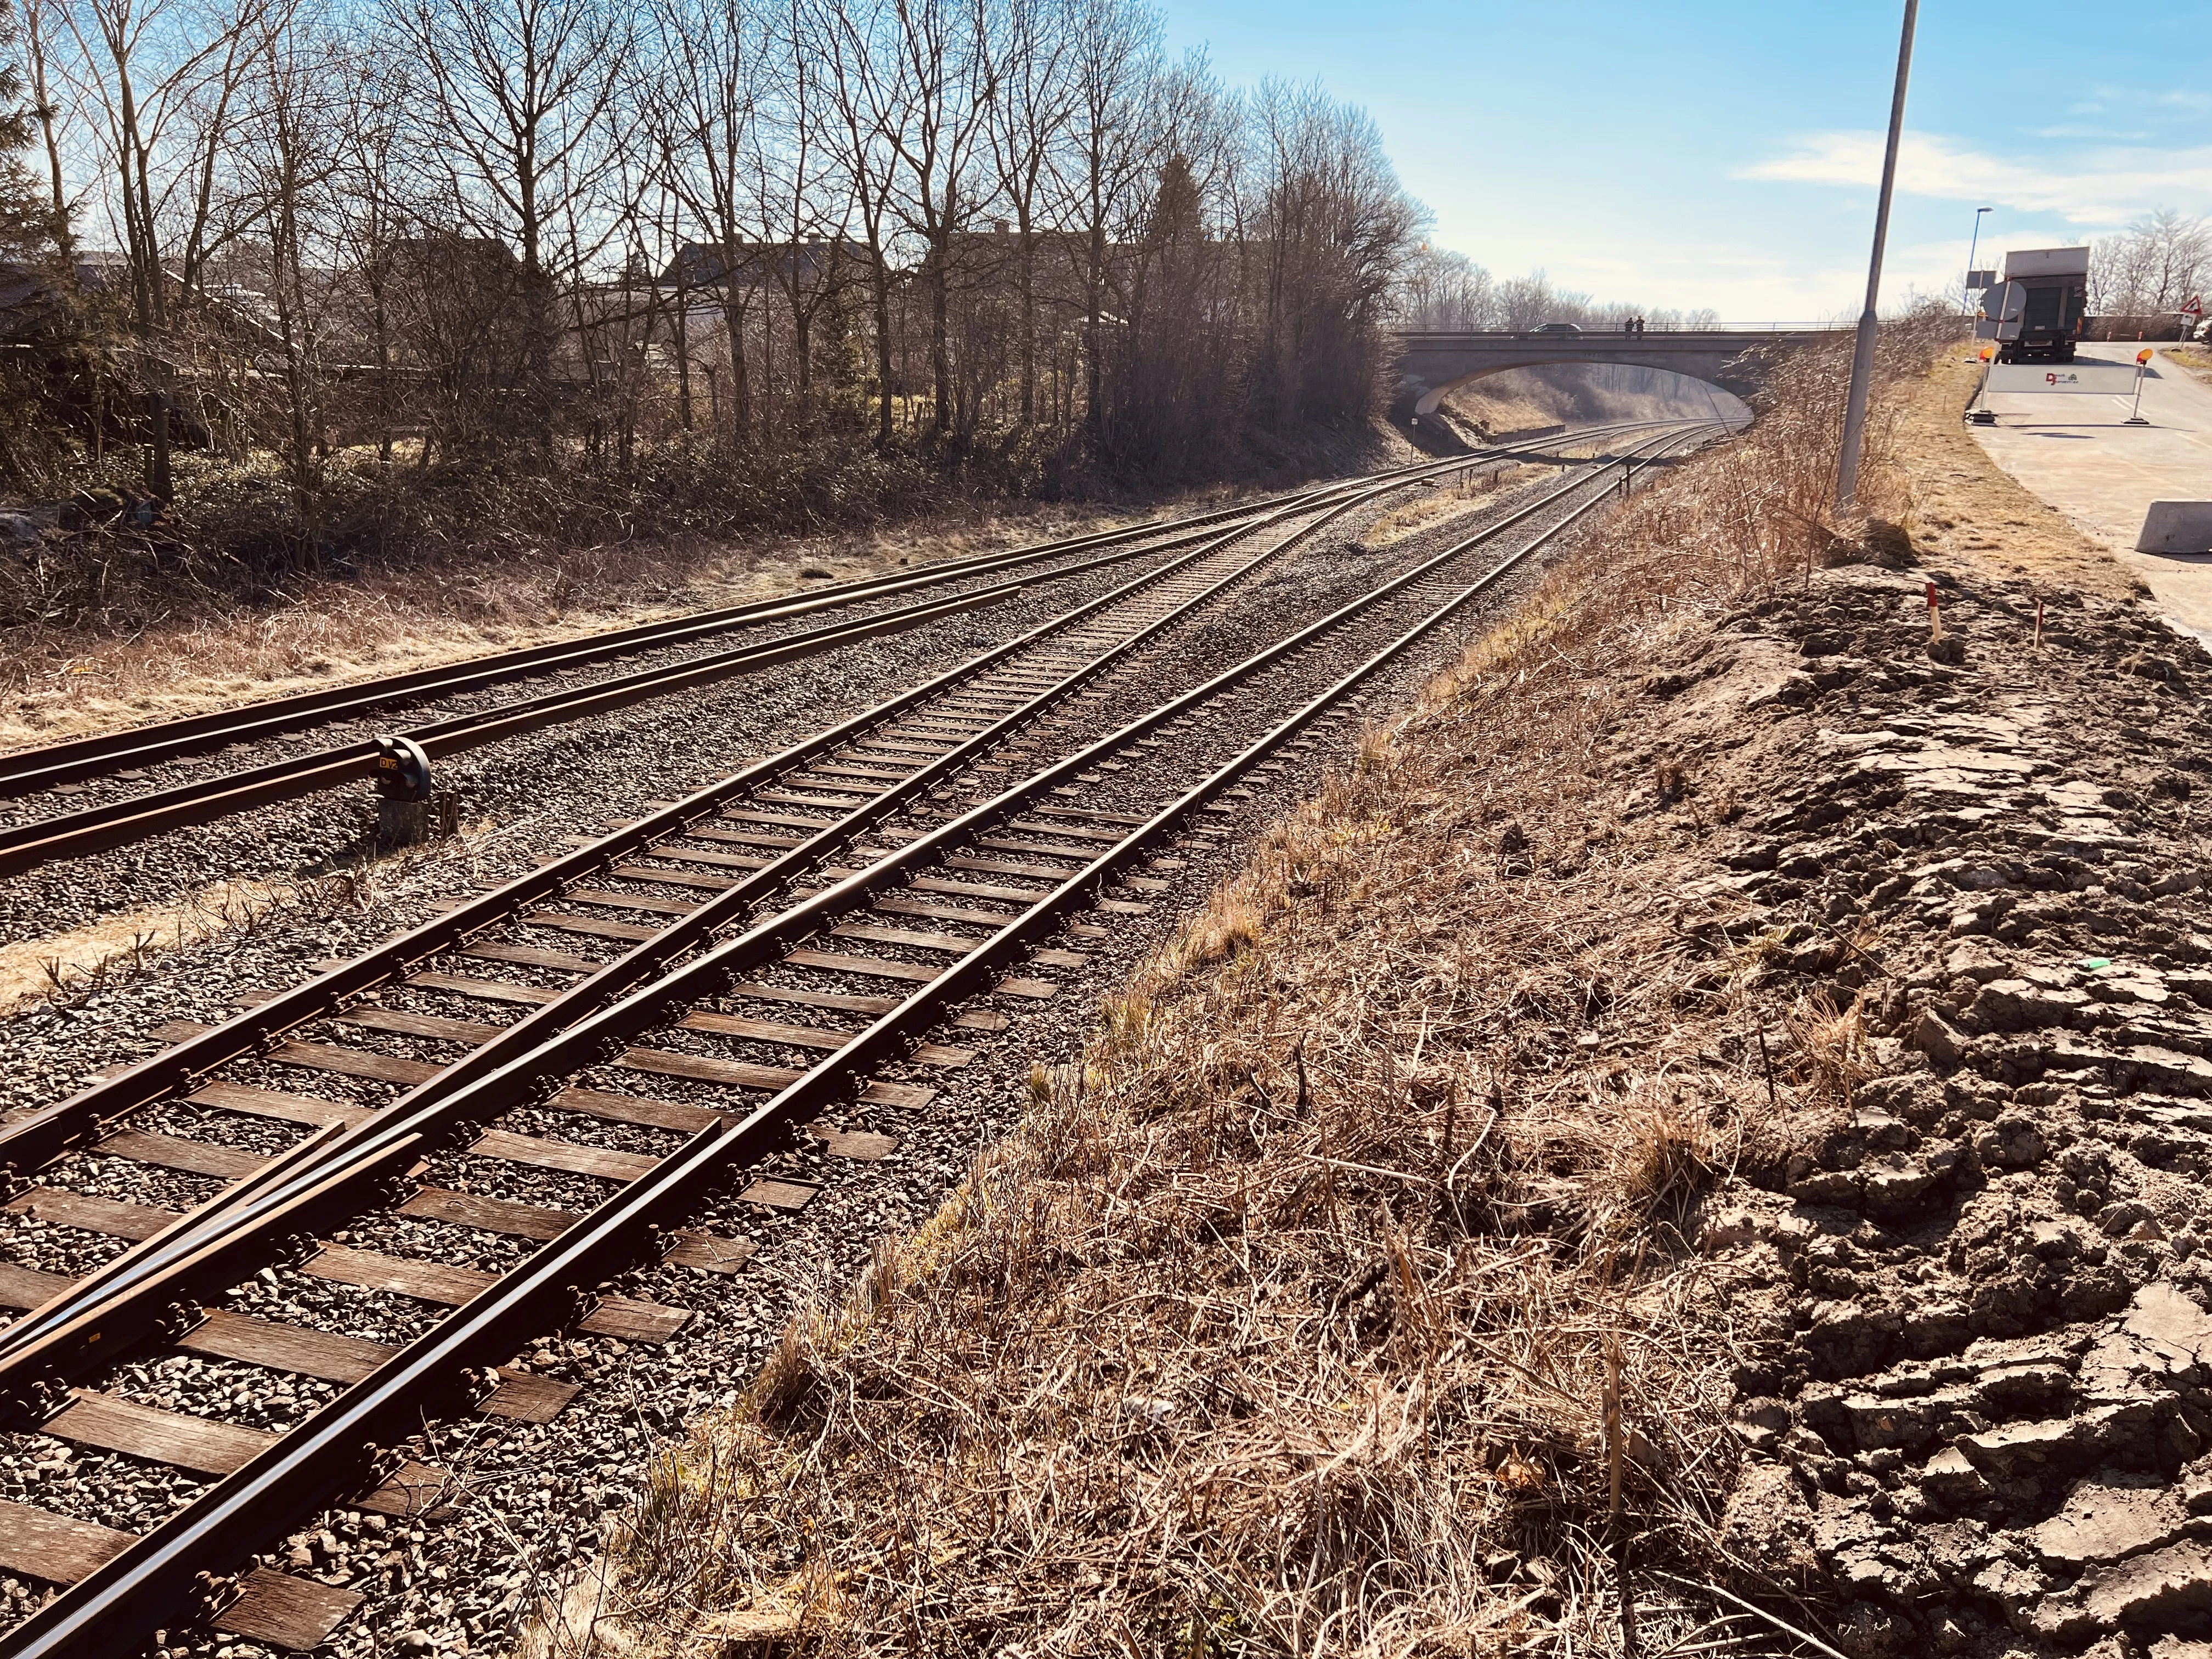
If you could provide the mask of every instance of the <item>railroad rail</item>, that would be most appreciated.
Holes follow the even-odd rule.
[[[127,1113],[172,1097],[179,1087],[340,1008],[418,962],[452,950],[483,960],[553,967],[544,947],[493,939],[494,933],[556,933],[640,946],[590,984],[590,997],[608,997],[697,940],[730,909],[771,887],[787,854],[826,828],[805,815],[832,800],[852,804],[836,823],[841,834],[858,833],[908,799],[933,787],[1078,691],[1123,658],[1345,513],[1398,486],[1393,482],[1351,493],[1252,559],[1229,552],[1237,541],[1297,515],[1293,509],[1217,533],[1198,549],[769,758],[599,838],[365,954],[48,1109],[0,1126],[0,1162],[16,1170],[33,1170],[111,1130]],[[1042,685],[1020,665],[1042,651],[1066,669]],[[580,990],[527,1022],[537,1030],[580,1007]],[[682,917],[658,927],[617,918],[624,913]],[[1009,713],[1000,688],[1018,684],[1025,690]],[[23,1333],[21,1323],[0,1333],[0,1352]],[[690,898],[654,892],[672,885]]]
[[[19,793],[102,774],[114,775],[201,749],[238,745],[402,702],[416,703],[614,655],[981,576],[1002,576],[987,585],[580,685],[562,687],[399,731],[434,761],[558,723],[576,720],[997,604],[1030,587],[1202,543],[1220,526],[1266,521],[1388,482],[1399,487],[1467,468],[1664,424],[1626,422],[1398,468],[1375,476],[1222,510],[930,567],[925,574],[855,583],[787,601],[768,602],[399,677],[58,745],[0,758],[0,794]],[[0,878],[53,861],[107,851],[168,830],[203,824],[252,808],[311,794],[370,775],[378,752],[374,737],[367,738],[0,829]],[[1073,565],[1051,562],[1093,552]]]
[[[368,714],[435,701],[509,680],[712,636],[743,626],[821,611],[979,574],[1004,570],[1082,550],[1229,521],[1267,510],[1290,498],[1278,495],[1203,514],[1172,518],[1014,550],[931,562],[912,570],[830,585],[794,595],[742,604],[305,693],[0,755],[0,795],[20,795],[91,775]]]
[[[134,1109],[165,1097],[179,1079],[204,1074],[376,987],[399,966],[447,950],[530,949],[489,943],[492,930],[538,915],[536,927],[620,943],[663,936],[662,931],[587,914],[540,915],[599,878],[713,890],[729,884],[720,872],[763,868],[769,852],[801,842],[789,801],[750,800],[757,823],[748,830],[714,829],[715,848],[686,849],[675,856],[714,872],[686,875],[672,866],[650,870],[639,862],[702,819],[748,808],[748,798],[852,744],[865,745],[866,734],[1038,646],[1162,585],[1181,580],[1243,537],[1298,515],[1285,507],[1260,520],[1214,532],[1195,550],[815,736],[601,838],[586,838],[577,850],[459,908],[314,981],[51,1108],[0,1125],[0,1165],[20,1171],[40,1167]],[[1114,660],[1110,653],[1100,657],[963,745],[899,738],[848,777],[880,781],[889,759],[900,776],[931,782],[934,771],[916,771],[921,760],[944,752],[947,769],[965,763],[969,750],[998,742],[1005,728],[1035,717]],[[1314,517],[1299,538],[1401,483],[1394,477],[1349,492]],[[688,906],[641,895],[623,902],[633,910],[681,914]],[[1218,584],[1196,591],[1187,604],[1158,619],[1163,628],[1213,597]],[[1296,538],[1268,550],[1269,558],[1289,549]],[[1140,634],[1123,641],[1124,650],[1143,642]]]
[[[720,1184],[856,1094],[925,1112],[928,1090],[873,1079],[888,1062],[959,1063],[924,1041],[958,1005],[982,995],[1040,1001],[1052,988],[1014,969],[1076,960],[1038,945],[1086,905],[1127,913],[1146,903],[1126,874],[1137,857],[1322,721],[1515,568],[1610,499],[1616,471],[1696,441],[1707,426],[1673,428],[1527,503],[1101,736],[1087,732],[1078,705],[1112,676],[1141,676],[1161,641],[1357,500],[1330,503],[1255,552],[1238,529],[949,673],[215,1028],[0,1134],[19,1178],[94,1138],[104,1157],[148,1157],[234,1183],[186,1214],[39,1187],[14,1202],[134,1246],[77,1285],[0,1277],[0,1298],[33,1310],[0,1334],[0,1390],[15,1422],[50,1436],[186,1467],[215,1484],[141,1536],[15,1504],[0,1504],[0,1568],[70,1586],[2,1638],[0,1656],[126,1651],[183,1615],[276,1644],[313,1646],[358,1598],[266,1567],[234,1579],[237,1565],[331,1499],[404,1516],[435,1503],[439,1473],[381,1456],[433,1417],[477,1408],[544,1421],[574,1392],[509,1364],[531,1338],[565,1323],[649,1342],[680,1328],[682,1310],[598,1292],[611,1279],[655,1257],[710,1273],[743,1267],[740,1243],[681,1224]],[[292,1433],[272,1437],[70,1384],[150,1340],[347,1385]],[[414,1342],[392,1348],[210,1307],[296,1239],[308,1273],[454,1308]],[[381,1208],[526,1240],[538,1247],[501,1278],[323,1243],[332,1225]],[[416,1160],[465,1142],[467,1156],[561,1168],[616,1187],[580,1214],[410,1183]],[[188,1137],[111,1130],[118,1115],[190,1089],[205,1109],[311,1125],[310,1135],[271,1160]],[[207,1077],[237,1063],[374,1079],[410,1091],[380,1109]],[[448,1066],[288,1039],[320,1017],[471,1049]],[[359,1006],[364,992],[395,986],[529,1012],[510,1026]],[[527,1133],[550,1115],[658,1133],[665,1149],[652,1156]],[[650,1077],[714,1089],[720,1109],[578,1082],[611,1063],[627,1085]],[[630,945],[611,963],[543,945],[482,943],[525,916],[525,932]],[[1011,784],[986,771],[1057,740],[1061,751]],[[832,1156],[868,1158],[880,1137],[814,1130]],[[673,917],[647,927],[546,908],[553,902]],[[778,1066],[700,1053],[717,1042],[799,1056]],[[565,990],[476,976],[489,963],[568,982]],[[1003,1028],[1006,1014],[970,1006],[954,1020]],[[793,1024],[793,1008],[865,1023]],[[713,896],[655,898],[656,884]]]

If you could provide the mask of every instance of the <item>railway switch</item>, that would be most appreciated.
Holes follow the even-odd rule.
[[[376,840],[382,848],[413,846],[454,833],[458,824],[458,795],[434,787],[429,757],[417,743],[405,737],[387,734],[376,739],[375,774],[378,789]]]

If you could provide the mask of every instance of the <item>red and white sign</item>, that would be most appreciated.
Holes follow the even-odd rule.
[[[2201,317],[2203,313],[2203,306],[2200,295],[2191,295],[2179,308],[2179,314],[2192,317]]]

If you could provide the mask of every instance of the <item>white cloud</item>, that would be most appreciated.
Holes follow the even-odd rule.
[[[1942,136],[1907,131],[1899,153],[1899,190],[1936,198],[1990,204],[2023,211],[2055,213],[2078,225],[2118,225],[2159,204],[2172,204],[2200,211],[2212,204],[2212,147],[2167,151],[2113,149],[2099,152],[2084,166],[2045,165],[2007,160],[1969,149]],[[1879,132],[1844,131],[1814,135],[1802,141],[1796,153],[1735,170],[1732,176],[1743,179],[1866,187],[1879,182],[1884,140]]]
[[[2212,112],[2212,94],[2189,88],[2160,90],[2106,83],[2093,88],[2094,101],[2071,106],[2067,113],[2094,113],[2169,123],[2187,122]]]
[[[2201,91],[2185,89],[2179,89],[2148,94],[2152,101],[2162,106],[2182,109],[2193,112],[2212,112],[2212,95]]]
[[[2036,137],[2051,138],[2094,139],[2113,141],[2140,141],[2150,137],[2147,132],[2108,129],[2081,125],[2063,125],[2034,130]]]

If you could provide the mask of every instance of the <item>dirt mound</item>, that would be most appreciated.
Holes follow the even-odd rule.
[[[2037,600],[2025,581],[1936,580],[1944,631],[1932,639],[1923,576],[1850,568],[1768,599],[1688,646],[1651,684],[1698,790],[1756,801],[1716,847],[1716,869],[1684,889],[1680,925],[1702,941],[1716,973],[1752,971],[1840,1013],[1820,1060],[1843,1085],[1844,1107],[1778,1121],[1705,1208],[1700,1242],[1726,1272],[1734,1321],[1756,1337],[1737,1376],[1737,1431],[1751,1459],[1729,1511],[1729,1541],[1836,1613],[1834,1630],[1854,1655],[2076,1653],[2108,1637],[2176,1659],[2212,1632],[2212,1279],[2203,1253],[2212,1242],[2212,902],[2191,795],[2212,766],[2200,714],[2212,657],[2126,605],[2052,596],[2037,648]]]

